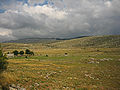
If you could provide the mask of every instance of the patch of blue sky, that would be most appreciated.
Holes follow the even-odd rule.
[[[3,13],[7,10],[2,9],[0,9],[0,13]]]
[[[48,2],[50,1],[46,0],[42,3],[35,3],[34,6],[39,6],[37,5],[41,6],[48,5],[50,3]]]
[[[29,5],[28,0],[18,0],[16,1],[23,2],[23,4],[25,4]]]
[[[11,0],[2,0],[4,1],[0,1],[0,5],[4,5],[5,3],[5,5],[10,3]]]
[[[52,2],[48,3],[52,6],[55,4]]]
[[[48,5],[48,4],[52,6],[54,5],[54,3],[49,1],[50,0],[44,0],[44,2],[42,3],[35,3],[34,6],[41,6]]]

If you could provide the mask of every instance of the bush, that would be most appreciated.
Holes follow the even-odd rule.
[[[5,60],[7,59],[5,55],[4,56],[1,49],[0,52],[0,73],[6,69],[7,69],[7,65],[9,63]]]
[[[15,54],[13,55],[17,55],[16,56],[20,53],[16,50],[12,52]]]
[[[22,55],[24,54],[24,51],[20,51],[19,54]]]
[[[28,49],[26,49],[25,54],[31,54],[30,50]]]
[[[32,55],[34,55],[34,52],[33,52],[28,49],[26,49],[25,54]]]
[[[34,56],[34,52],[30,52],[30,54]]]

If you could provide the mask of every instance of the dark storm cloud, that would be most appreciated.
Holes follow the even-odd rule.
[[[116,34],[120,34],[120,29],[119,31],[120,25],[120,1],[118,0],[79,0],[75,1],[73,0],[69,0],[59,1],[51,0],[52,4],[46,5],[34,5],[37,3],[44,3],[44,0],[28,0],[26,4],[24,3],[23,5],[23,1],[19,1],[13,2],[7,6],[6,7],[6,3],[4,6],[6,10],[7,9],[5,12],[0,14],[0,30],[2,30],[1,35],[3,36],[8,35],[12,37],[12,39],[15,38],[35,37],[75,37],[83,35],[103,35]],[[9,32],[5,34],[2,35],[6,29],[11,31],[11,35]]]

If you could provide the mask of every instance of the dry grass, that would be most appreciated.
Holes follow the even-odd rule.
[[[0,85],[4,86],[8,86],[8,85],[16,82],[17,78],[15,74],[10,72],[4,72],[0,74]]]
[[[27,59],[19,57],[18,58],[10,59],[8,61],[9,63],[8,70],[6,70],[12,74],[16,75],[16,77],[18,77],[15,83],[13,82],[14,84],[19,85],[26,88],[28,90],[48,89],[49,90],[53,89],[62,90],[60,89],[66,90],[70,90],[93,89],[97,89],[95,90],[101,89],[105,90],[110,89],[115,89],[113,90],[120,89],[119,85],[120,75],[120,70],[119,72],[120,67],[120,63],[119,59],[120,59],[119,53],[120,49],[118,47],[117,49],[113,48],[110,49],[106,48],[107,49],[99,48],[88,48],[84,49],[80,48],[76,49],[75,48],[73,49],[40,49],[35,51],[39,54],[43,54],[39,56],[35,56],[27,58]],[[68,56],[64,56],[65,51],[66,52],[68,53]],[[44,55],[46,54],[50,55],[47,57]]]
[[[14,51],[15,50],[22,51],[20,50],[30,49],[30,50],[35,52],[35,56],[28,57],[27,59],[24,57],[17,57],[8,60],[9,63],[7,71],[2,74],[1,77],[0,82],[4,85],[11,84],[15,84],[24,87],[28,90],[94,90],[119,90],[120,88],[120,48],[99,48],[95,47],[93,48],[74,46],[73,44],[77,45],[78,44],[79,46],[80,41],[78,40],[72,40],[68,41],[60,42],[53,44],[41,44],[37,43],[29,44],[3,44],[4,50],[5,53]],[[64,53],[68,53],[67,57]],[[45,57],[47,53],[48,57]],[[18,77],[16,78],[14,80],[14,77]]]

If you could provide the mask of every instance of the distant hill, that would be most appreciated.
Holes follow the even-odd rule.
[[[23,49],[28,48],[35,48],[33,49],[37,48],[35,49],[40,48],[77,48],[88,47],[99,48],[97,47],[102,48],[120,48],[120,35],[111,35],[107,36],[89,36],[87,37],[85,36],[73,38],[66,38],[68,39],[61,38],[63,39],[59,38],[36,38],[22,39],[18,40],[8,41],[3,44],[4,48],[14,49],[19,48]],[[19,44],[16,44],[17,43]]]
[[[72,48],[76,47],[74,48],[79,47],[100,47],[105,48],[103,47],[108,48],[120,47],[120,35],[110,35],[108,36],[94,36],[79,38],[75,39],[67,40],[61,42],[57,42],[50,45],[53,47],[58,48],[69,48],[67,47],[71,48],[74,47]]]
[[[55,38],[24,38],[26,39],[21,39],[8,41],[4,41],[3,43],[49,43],[59,41]],[[59,38],[59,40],[60,40],[60,39]]]
[[[79,36],[81,37],[69,38],[28,38],[15,40],[5,41],[2,43],[51,43],[65,40],[71,40],[72,39],[86,37],[84,36]]]

